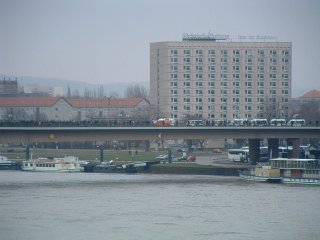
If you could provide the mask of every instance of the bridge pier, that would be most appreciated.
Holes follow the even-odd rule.
[[[268,141],[268,152],[270,157],[270,151],[271,153],[271,158],[278,158],[279,156],[279,139],[275,138],[269,138]]]
[[[249,139],[249,155],[250,161],[252,164],[256,164],[259,161],[260,157],[260,139]]]
[[[299,158],[299,153],[300,139],[298,138],[291,138],[287,140],[287,143],[290,145],[292,145],[292,154],[291,158]]]

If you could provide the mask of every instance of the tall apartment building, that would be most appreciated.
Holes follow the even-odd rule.
[[[157,42],[150,44],[150,102],[157,108],[159,117],[171,117],[178,120],[179,122],[194,118],[212,121],[218,119],[231,120],[237,118],[290,118],[291,80],[292,45],[290,42],[264,41],[260,39],[252,42],[242,41],[217,40],[213,37],[201,37],[189,37],[179,41]]]

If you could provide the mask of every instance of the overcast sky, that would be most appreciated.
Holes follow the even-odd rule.
[[[293,45],[293,68],[292,72],[293,90],[294,95],[315,88],[320,89],[319,69],[320,65],[320,0],[210,0],[109,0],[0,0],[0,73],[12,76],[29,76],[58,78],[95,83],[120,82],[132,82],[149,81],[149,48],[150,42],[166,41],[181,41],[183,32],[194,33],[208,33],[227,34],[231,36],[246,35],[269,35],[276,36],[279,41],[290,41]]]

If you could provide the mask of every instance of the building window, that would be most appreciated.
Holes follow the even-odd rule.
[[[203,50],[196,50],[196,55],[201,56],[203,55]]]
[[[186,72],[190,72],[190,65],[186,65],[185,67],[184,65],[184,71]]]
[[[265,66],[258,66],[258,70],[260,73],[264,73],[265,68],[263,67]]]
[[[199,73],[197,75],[196,73],[196,77],[198,80],[202,80],[203,78],[203,74]]]
[[[221,80],[223,81],[227,81],[227,74],[221,74]]]
[[[190,56],[190,50],[186,49],[184,51],[184,55],[186,56]]]
[[[245,102],[248,103],[252,103],[252,98],[245,98]]]
[[[252,66],[246,66],[245,68],[247,72],[251,73],[252,71]]]
[[[190,80],[190,74],[184,74],[184,79],[186,80]]]
[[[174,87],[178,87],[178,82],[171,82],[171,86]]]
[[[263,51],[265,50],[258,50],[258,56],[263,57],[264,57],[265,52]]]
[[[208,61],[210,64],[214,64],[215,62],[215,58],[211,57],[208,59]]]
[[[190,58],[184,58],[184,64],[190,64]]]
[[[258,79],[260,80],[264,80],[264,74],[258,74]]]
[[[227,72],[227,66],[221,66],[221,72],[225,72],[223,73]]]
[[[215,80],[215,74],[209,74],[209,79],[211,80]]]
[[[171,52],[172,57],[173,56],[177,56],[178,54],[178,50],[176,49],[172,49]]]
[[[272,73],[271,75],[270,73],[270,79],[272,80],[276,80],[277,76],[276,78],[276,74]]]
[[[271,89],[270,92],[271,95],[276,95],[276,90],[275,89]]]
[[[208,49],[208,54],[211,56],[215,56],[215,50],[211,50],[213,49],[209,50]]]
[[[222,96],[226,96],[227,94],[227,90],[223,89],[221,89],[221,94]]]
[[[221,50],[221,55],[226,57],[228,53],[227,50]]]
[[[226,88],[227,86],[227,82],[221,82],[221,87]]]
[[[203,70],[203,66],[196,66],[196,70],[200,72],[204,71]]]
[[[198,89],[196,91],[197,96],[198,95],[202,95],[203,93],[203,91]]]
[[[270,87],[276,87],[277,86],[276,82],[270,82]]]
[[[184,82],[184,87],[190,87],[190,82]]]
[[[221,58],[221,64],[223,65],[227,65],[227,58]]]
[[[208,98],[208,101],[209,103],[214,103],[215,102],[215,98]],[[210,107],[210,106],[209,106]],[[210,108],[211,109],[211,108]]]
[[[211,96],[214,96],[215,92],[215,90],[208,90],[208,94]]]
[[[198,106],[197,104],[196,109],[198,111],[202,111],[203,107],[202,106]]]
[[[240,51],[238,50],[233,50],[233,55],[237,57],[241,56],[240,55]]]
[[[214,88],[215,86],[215,82],[208,82],[208,86],[211,88]]]
[[[203,59],[201,58],[196,58],[196,63],[198,64],[202,64],[203,63]]]
[[[245,89],[245,94],[249,96],[253,95],[252,94],[252,90],[250,89],[246,90]]]
[[[215,66],[209,66],[208,68],[210,72],[215,72]]]
[[[172,57],[171,60],[172,65],[173,64],[177,64],[178,62],[178,58],[176,57]]]
[[[233,80],[239,81],[240,79],[240,74],[233,74]]]
[[[178,93],[179,92],[175,89],[173,90],[171,90],[171,94],[173,95],[177,95]]]
[[[245,52],[247,56],[252,56],[253,54],[253,53],[252,49],[248,49],[250,50],[246,50]]]
[[[196,86],[199,87],[203,87],[203,82],[196,82]]]
[[[240,94],[238,93],[240,93],[239,89],[234,89],[233,91],[233,95],[239,96]]]
[[[277,63],[277,59],[275,58],[270,58],[270,63],[274,65],[278,64]]]
[[[259,65],[263,65],[264,63],[264,58],[258,58],[258,63]]]
[[[172,105],[171,108],[172,111],[177,111],[178,110],[178,106],[174,105]]]
[[[173,72],[177,72],[178,70],[178,65],[173,65],[172,67],[171,65],[171,69]]]
[[[233,58],[233,64],[238,65],[240,64],[240,58]]]
[[[270,50],[270,54],[272,57],[276,57],[277,55],[277,51],[275,50]]]
[[[176,73],[175,73],[171,74],[172,81],[173,80],[177,80],[178,78],[178,74]]]
[[[240,82],[233,82],[233,87],[238,88],[240,87]]]

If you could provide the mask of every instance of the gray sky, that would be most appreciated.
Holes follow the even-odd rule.
[[[320,0],[314,0],[198,0],[134,0],[4,0],[0,0],[0,73],[12,76],[26,76],[49,77],[96,83],[119,82],[132,82],[149,81],[149,43],[161,41],[181,41],[183,32],[194,33],[208,33],[227,34],[231,36],[246,35],[270,35],[278,37],[278,41],[291,41],[293,45],[293,68],[292,72],[293,90],[294,95],[299,95],[313,88],[320,89],[319,69],[320,65]]]

